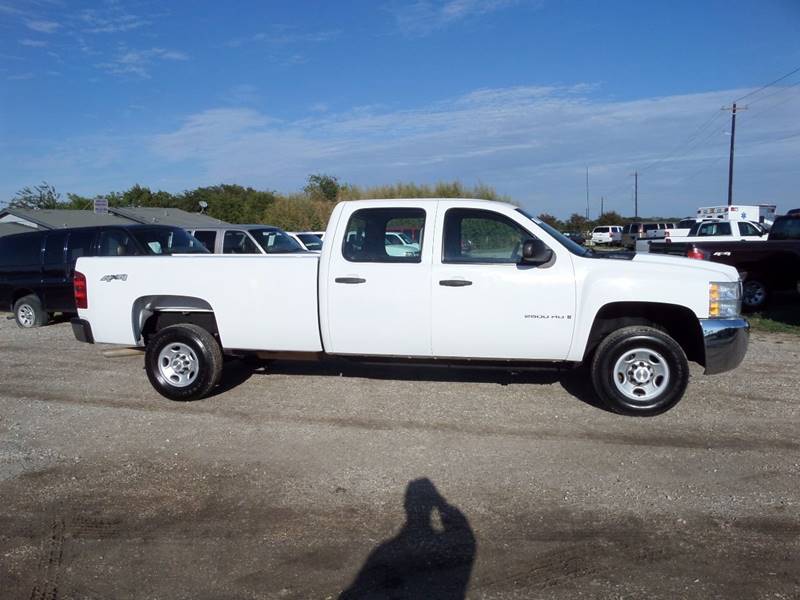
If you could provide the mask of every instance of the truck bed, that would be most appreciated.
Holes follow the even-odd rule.
[[[219,327],[222,345],[228,349],[314,352],[323,350],[319,331],[317,289],[319,256],[314,254],[290,255],[207,255],[146,257],[79,258],[76,269],[86,276],[89,304],[83,314],[95,325],[96,343],[127,343],[132,346],[142,344],[137,324],[131,313],[131,307],[140,307],[148,302],[157,302],[159,297],[183,297],[194,311],[198,307],[191,304],[191,298],[199,298],[208,303]],[[211,274],[225,273],[225,281],[217,281]],[[94,305],[92,298],[104,300]]]

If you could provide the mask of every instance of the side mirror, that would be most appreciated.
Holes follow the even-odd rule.
[[[547,263],[552,259],[553,251],[549,248],[539,239],[528,239],[523,242],[521,264],[536,265]]]

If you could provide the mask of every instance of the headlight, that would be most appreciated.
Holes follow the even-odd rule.
[[[711,282],[709,285],[709,316],[717,318],[734,318],[739,316],[741,311],[741,282]]]

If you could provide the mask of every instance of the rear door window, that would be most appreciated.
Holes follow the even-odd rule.
[[[425,210],[420,208],[376,208],[356,210],[350,218],[347,225],[342,251],[345,259],[351,262],[396,262],[421,263],[422,235],[425,223]],[[387,232],[403,229],[411,229],[419,232],[419,241],[409,244],[395,243],[399,236],[394,232],[387,236]]]
[[[74,231],[70,232],[67,244],[67,251],[68,261],[73,264],[79,257],[86,256],[92,256],[93,244],[95,235],[95,231]]]
[[[213,253],[215,251],[216,231],[210,230],[212,231],[200,231],[199,230],[194,232],[194,236],[197,240],[201,242],[206,249]]]
[[[737,224],[741,236],[746,237],[761,237],[761,233],[756,227],[751,224],[747,222],[738,222]]]
[[[244,231],[236,230],[226,231],[223,242],[223,254],[260,254],[256,245]]]
[[[41,248],[43,235],[38,234],[25,234],[18,236],[10,236],[3,240],[2,249],[0,253],[0,264],[13,267],[39,265],[41,260]]]
[[[132,239],[125,231],[113,229],[111,230],[105,230],[100,233],[98,246],[98,256],[122,256],[137,255],[140,253]]]
[[[45,239],[44,260],[44,264],[51,265],[62,264],[66,261],[64,255],[67,236],[67,232],[49,233]]]
[[[698,237],[709,236],[714,236],[731,235],[731,227],[729,222],[711,222],[707,223],[702,223],[699,227],[696,234]]]

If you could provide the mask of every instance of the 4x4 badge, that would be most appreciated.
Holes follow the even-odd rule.
[[[126,281],[128,276],[125,274],[115,274],[111,275],[105,275],[99,280],[103,282],[108,282],[116,280]]]

